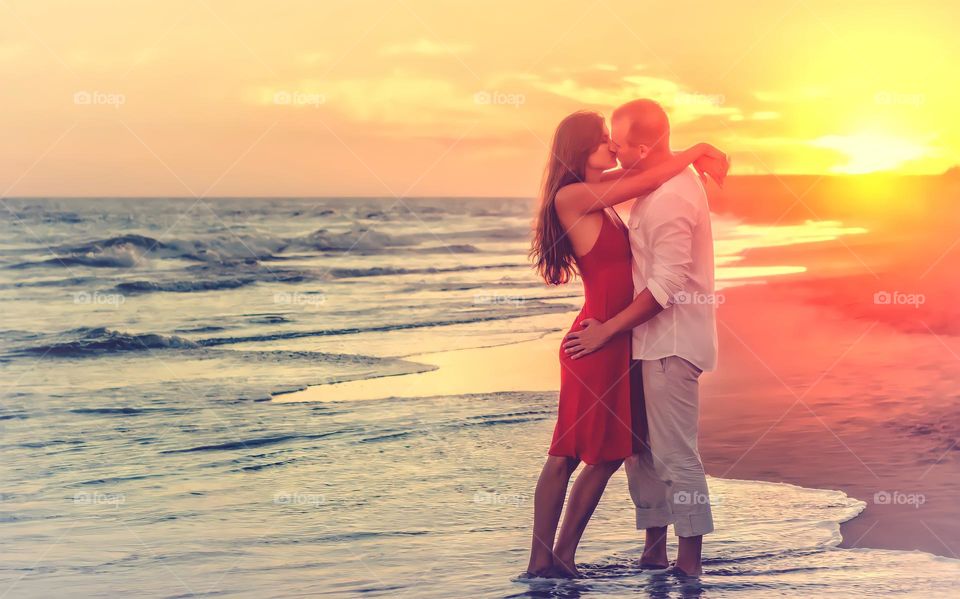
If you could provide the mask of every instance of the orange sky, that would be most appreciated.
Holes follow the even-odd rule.
[[[673,118],[675,147],[707,139],[731,152],[738,173],[939,172],[960,161],[960,79],[956,75],[960,46],[955,30],[960,8],[951,1],[656,2],[603,0],[585,1],[338,0],[277,2],[233,0],[95,1],[0,0],[0,98],[0,190],[4,196],[45,195],[378,195],[534,195],[553,128],[567,112],[586,107],[609,113],[618,103],[637,97],[654,97],[666,104]]]

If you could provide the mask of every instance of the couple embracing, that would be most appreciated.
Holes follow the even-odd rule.
[[[540,276],[549,284],[564,284],[579,274],[584,286],[585,302],[560,348],[561,376],[558,417],[548,455],[536,486],[532,545],[527,575],[538,577],[578,577],[574,552],[611,476],[624,463],[631,497],[636,507],[636,527],[647,532],[639,566],[645,569],[667,569],[680,575],[700,575],[702,536],[714,530],[707,485],[698,449],[698,379],[703,371],[715,368],[717,350],[715,316],[713,246],[709,208],[700,177],[709,176],[721,185],[729,167],[727,157],[711,145],[701,144],[680,152],[671,152],[669,120],[662,106],[651,100],[634,100],[614,110],[609,131],[601,114],[580,111],[564,118],[554,134],[531,253]],[[666,536],[671,523],[680,542],[675,564],[668,563]],[[621,220],[613,206],[635,199],[627,224]],[[585,465],[575,480],[565,511],[563,506],[569,479],[581,462]]]

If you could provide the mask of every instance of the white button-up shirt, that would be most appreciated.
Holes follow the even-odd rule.
[[[664,310],[632,331],[632,358],[639,360],[652,360],[674,355],[686,359],[705,372],[716,368],[717,354],[716,309],[717,297],[714,292],[714,265],[713,242],[709,208],[705,191],[695,171],[689,168],[650,194],[636,200],[629,217],[629,236],[632,254],[632,270],[635,295],[648,288]]]

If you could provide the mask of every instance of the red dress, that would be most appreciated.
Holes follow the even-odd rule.
[[[561,344],[560,352],[561,374],[558,417],[548,455],[574,457],[590,464],[626,458],[639,451],[645,432],[642,404],[632,405],[631,377],[639,384],[639,371],[631,373],[631,335],[628,331],[616,335],[598,351],[575,360],[567,356]],[[617,215],[604,210],[599,236],[590,251],[575,259],[585,288],[585,302],[570,331],[579,330],[581,321],[589,317],[605,322],[632,303],[634,293],[631,266],[631,252],[626,227]]]

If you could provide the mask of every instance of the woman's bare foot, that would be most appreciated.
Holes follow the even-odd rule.
[[[572,567],[558,563],[545,568],[529,569],[520,575],[519,579],[545,578],[566,579],[580,578],[581,576],[575,566]]]
[[[570,561],[569,562],[557,559],[554,563],[552,570],[553,576],[559,578],[580,578],[582,577],[574,562]]]
[[[525,573],[526,577],[533,578],[549,578],[553,577],[554,564],[553,560],[545,563],[530,563]]]

